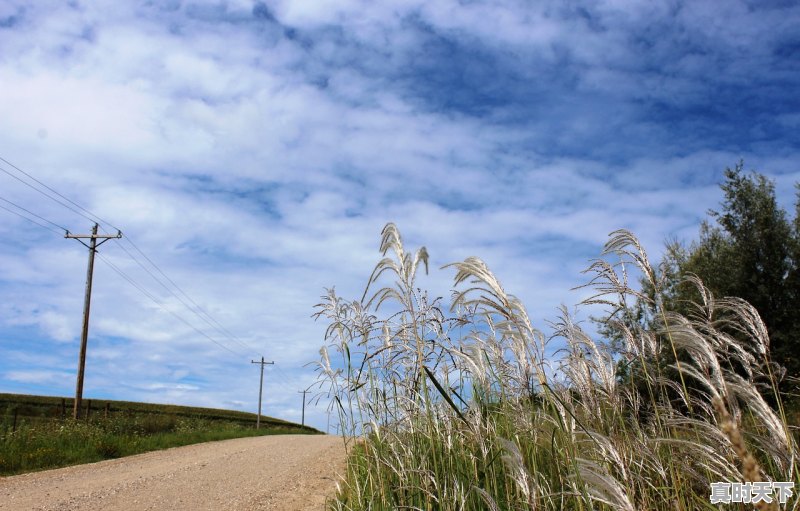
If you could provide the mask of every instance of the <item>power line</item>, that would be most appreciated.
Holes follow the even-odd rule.
[[[290,386],[289,382],[291,378],[287,374],[283,372],[278,364],[273,365],[274,370],[278,372],[282,379],[276,379],[276,383],[280,386],[282,386],[285,390],[292,391],[294,390],[294,387]]]
[[[229,331],[194,300],[179,286],[156,265],[130,238],[126,238],[126,241],[140,254],[176,289],[201,312],[213,322],[219,329],[219,330],[230,338],[236,341],[245,348],[257,351],[254,347],[243,341]]]
[[[156,304],[161,309],[170,314],[195,331],[218,346],[238,356],[243,355],[243,353],[237,352],[231,349],[227,346],[219,342],[189,322],[181,316],[166,307],[156,298],[151,294],[145,290],[119,268],[101,254],[97,254],[102,261],[108,265],[117,273]]]
[[[13,174],[0,166],[0,170],[8,175],[41,194],[60,205],[84,218],[93,222],[96,220],[92,218],[80,212],[80,211],[57,199],[51,195],[34,186],[28,182],[17,176]],[[2,160],[1,156],[0,160]]]
[[[132,260],[140,267],[157,283],[166,291],[174,297],[183,305],[205,322],[214,329],[214,325],[210,322],[205,317],[201,316],[187,304],[187,302],[178,295],[170,288],[157,276],[126,248],[121,243],[119,246],[128,256]]]
[[[29,187],[79,215],[91,221],[107,225],[114,229],[121,231],[117,227],[99,217],[76,202],[63,195],[54,189],[39,180],[27,172],[18,167],[1,156],[0,160],[38,184],[70,204],[79,209],[77,210],[67,205],[24,180],[6,170],[0,167],[0,170]],[[86,214],[80,212],[83,210]]]
[[[110,267],[124,279],[135,288],[151,300],[161,307],[162,305],[158,298],[154,296],[150,293],[143,287],[125,273],[109,260],[100,254],[98,252],[98,257],[106,264]]]
[[[197,332],[224,349],[236,355],[243,355],[233,350],[220,343],[196,327],[174,312],[168,309],[154,296],[110,261],[97,251],[96,255],[131,285],[152,301],[163,310],[169,313]],[[6,207],[0,204],[0,209],[5,210],[38,226],[49,231],[60,235],[61,233],[48,226],[38,222]],[[22,207],[4,198],[0,197],[0,199],[26,212],[67,232],[68,230],[50,221],[45,218]]]
[[[283,380],[278,380],[278,384],[282,386],[287,390],[293,390],[293,388],[289,386],[288,382],[290,378],[283,372],[277,364],[273,366],[278,373],[282,376]]]
[[[29,214],[63,231],[67,231],[66,228],[47,219],[19,205],[1,196],[0,195],[0,200],[1,200]]]
[[[256,351],[253,347],[243,341],[229,331],[194,300],[179,286],[149,257],[126,235],[125,239],[145,260],[192,304],[194,308],[185,301],[165,284],[119,242],[119,246],[141,267],[168,292],[180,301],[183,306],[230,340],[249,350]],[[90,221],[107,225],[120,232],[120,229],[38,179],[1,156],[0,160],[8,165],[29,179],[61,199],[57,198],[0,166],[1,171],[58,204],[67,209]],[[19,206],[7,200],[2,199],[18,208],[64,231],[69,230]],[[164,308],[153,295],[149,293],[140,285],[135,283],[129,277],[123,276],[135,287],[160,306]],[[43,228],[56,232],[52,229],[38,222],[0,205],[0,207]],[[181,317],[181,321],[218,344],[220,344]],[[103,259],[107,264],[111,264],[109,260]],[[172,314],[177,316],[174,312],[164,309]],[[226,347],[227,351],[235,352]]]
[[[0,204],[0,208],[9,212],[34,224],[40,227],[49,231],[60,235],[61,233],[57,231],[46,225],[40,223],[36,221],[6,207]]]
[[[249,345],[231,333],[197,303],[170,278],[143,252],[129,239],[125,238],[138,253],[168,282],[179,292],[185,297],[185,299],[180,296],[148,268],[133,254],[119,242],[117,243],[124,252],[162,287],[173,296],[192,313],[202,320],[213,329],[215,329],[230,340],[249,350],[256,351],[253,347]],[[191,304],[187,303],[187,299]]]
[[[238,353],[214,339],[205,332],[202,331],[183,317],[168,309],[162,301],[146,290],[142,284],[136,282],[115,265],[107,259],[103,260],[108,264],[124,278],[158,306],[162,309],[168,312],[193,329],[216,344],[221,346],[233,353]],[[121,244],[118,242],[119,247],[138,265],[169,293],[176,298],[181,304],[204,321],[214,329],[214,325],[198,314],[179,296],[167,286],[143,264],[143,263]]]

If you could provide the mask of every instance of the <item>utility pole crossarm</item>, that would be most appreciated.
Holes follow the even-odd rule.
[[[122,238],[122,233],[118,230],[117,234],[111,235],[97,234],[97,224],[95,224],[92,234],[72,234],[67,230],[64,237],[68,239],[76,239],[85,246],[91,250],[93,250],[110,239],[117,239]],[[82,239],[91,239],[94,243],[93,247],[83,242]],[[98,243],[95,241],[99,239],[103,240]]]

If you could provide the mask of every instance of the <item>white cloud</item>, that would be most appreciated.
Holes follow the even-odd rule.
[[[66,373],[57,371],[37,370],[21,370],[17,371],[8,371],[3,374],[4,379],[14,382],[41,385],[45,384],[50,385],[62,386],[68,383],[70,375]]]
[[[110,397],[213,406],[255,407],[257,371],[249,360],[263,355],[277,362],[266,373],[266,412],[299,421],[300,390],[313,383],[313,370],[303,365],[315,359],[325,326],[310,319],[324,287],[334,286],[343,297],[359,299],[378,254],[379,232],[386,221],[396,221],[409,247],[428,246],[432,274],[419,280],[446,297],[453,273],[437,267],[475,254],[484,258],[507,288],[526,303],[537,326],[583,296],[569,288],[584,282],[579,272],[617,227],[635,230],[656,261],[665,237],[691,238],[706,210],[718,204],[721,170],[744,157],[747,163],[776,177],[782,205],[793,205],[792,182],[799,180],[797,146],[787,134],[748,145],[739,127],[750,113],[697,113],[693,108],[735,103],[738,97],[713,88],[761,68],[770,85],[780,66],[764,60],[782,41],[795,10],[738,14],[735,5],[724,11],[725,19],[745,31],[703,31],[704,7],[688,5],[676,14],[663,5],[608,2],[582,13],[557,4],[422,2],[276,2],[266,5],[280,24],[252,17],[254,2],[188,3],[173,8],[131,3],[90,3],[75,9],[58,2],[1,6],[0,20],[16,14],[19,19],[0,31],[0,132],[5,142],[0,154],[115,225],[228,330],[255,350],[244,348],[190,312],[125,254],[123,247],[147,264],[127,241],[104,244],[101,254],[146,288],[159,302],[238,354],[229,353],[160,308],[98,260],[93,297],[87,392]],[[53,369],[53,359],[20,356],[51,349],[74,365],[82,304],[87,249],[0,211],[0,354],[6,356],[0,388],[70,394],[74,381]],[[75,232],[87,232],[92,221],[56,204],[0,172],[0,194]],[[778,126],[792,125],[791,103],[781,113],[755,111]],[[327,419],[323,407],[308,412],[309,422],[324,429]],[[742,91],[767,102],[771,88]],[[677,40],[669,22],[685,27],[687,41]]]

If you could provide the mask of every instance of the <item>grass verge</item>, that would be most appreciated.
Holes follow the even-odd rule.
[[[0,405],[5,405],[5,412],[0,423],[0,475],[8,475],[110,459],[156,450],[204,442],[244,437],[278,434],[314,434],[319,432],[314,429],[263,416],[261,429],[255,429],[255,415],[232,411],[112,401],[86,420],[59,419],[61,398],[12,395],[0,395]]]

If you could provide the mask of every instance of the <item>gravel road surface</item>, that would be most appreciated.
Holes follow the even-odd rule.
[[[279,435],[221,441],[175,448],[89,464],[9,477],[0,477],[0,510],[83,511],[127,511],[150,510],[185,511],[213,510],[226,511],[272,510],[276,511],[323,510],[326,498],[332,496],[339,476],[344,470],[345,454],[342,438],[322,435]]]

